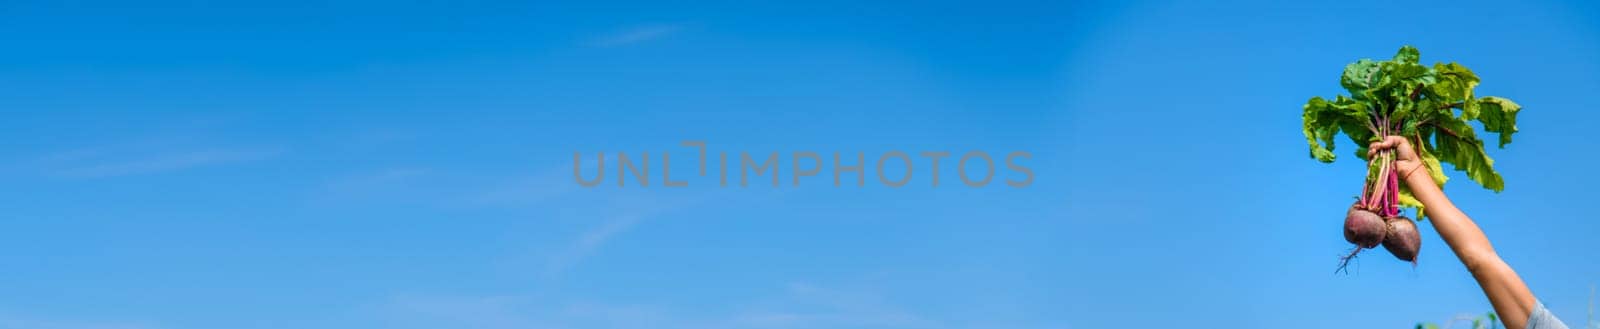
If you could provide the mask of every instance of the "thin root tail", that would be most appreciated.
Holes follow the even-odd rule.
[[[1359,246],[1356,246],[1349,254],[1344,256],[1340,257],[1340,262],[1338,266],[1335,271],[1335,273],[1341,273],[1348,274],[1347,267],[1350,261],[1356,258],[1357,254],[1363,249]]]

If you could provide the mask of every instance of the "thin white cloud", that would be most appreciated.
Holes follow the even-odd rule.
[[[135,323],[60,319],[18,315],[14,314],[0,313],[0,328],[54,329],[153,329],[158,327],[152,325]]]
[[[65,163],[54,164],[63,168],[53,171],[59,176],[73,178],[100,178],[169,172],[208,166],[258,161],[272,158],[282,153],[280,149],[208,149],[202,150],[184,151],[125,158],[110,159],[88,155],[76,157]]]
[[[279,147],[223,145],[196,145],[195,141],[211,141],[210,136],[174,132],[154,136],[116,137],[107,137],[99,142],[70,149],[63,149],[18,159],[0,159],[0,175],[16,174],[43,177],[81,179],[100,178],[168,172],[208,166],[249,162],[269,159],[284,153],[284,149]]]
[[[497,179],[488,184],[473,191],[462,194],[461,203],[470,206],[490,206],[513,207],[537,205],[547,200],[565,195],[578,189],[577,184],[572,181],[572,168],[566,165],[562,165],[524,176],[509,176],[503,179]]]
[[[708,199],[704,196],[694,196],[678,199],[667,199],[644,197],[635,194],[631,197],[619,197],[615,202],[609,203],[612,207],[631,210],[612,217],[580,234],[566,247],[558,250],[549,260],[544,275],[553,277],[561,274],[582,260],[596,254],[605,244],[626,232],[632,230],[642,222],[664,213],[693,206]]]
[[[644,217],[639,214],[629,214],[612,218],[598,226],[587,231],[563,251],[553,256],[546,270],[547,275],[557,275],[569,268],[579,261],[593,254],[616,235],[631,229]]]
[[[436,296],[397,296],[383,306],[384,310],[403,314],[406,318],[394,320],[406,325],[398,326],[408,328],[412,325],[420,325],[416,321],[444,323],[456,327],[481,328],[542,328],[546,326],[535,326],[533,320],[530,316],[526,298],[522,296]]]
[[[348,199],[386,195],[417,190],[410,187],[419,179],[426,177],[432,173],[429,169],[409,167],[393,167],[357,173],[331,180],[324,185],[322,197],[330,199]]]
[[[708,326],[694,319],[655,306],[584,302],[554,302],[527,295],[503,296],[484,296],[435,295],[431,296],[405,296],[392,298],[372,310],[378,321],[385,322],[372,326],[398,329],[419,328],[542,329],[633,328],[686,329],[722,329],[727,327]]]
[[[955,327],[887,302],[885,296],[867,292],[827,288],[807,283],[795,283],[782,293],[750,300],[725,301],[732,308],[724,311],[698,312],[667,305],[545,299],[534,295],[462,296],[407,296],[389,299],[375,309],[381,320],[400,324],[396,328],[419,328],[460,327],[494,329],[506,328],[533,329],[559,328],[574,329],[597,328],[724,329],[777,328],[848,328],[937,329]],[[1012,326],[969,326],[975,328],[1016,327]]]
[[[599,47],[615,47],[636,44],[665,37],[679,32],[684,28],[680,25],[668,24],[662,25],[653,25],[636,27],[608,35],[603,36],[592,41],[591,45]]]
[[[860,291],[851,291],[828,288],[805,282],[789,283],[786,295],[773,308],[752,311],[734,316],[731,323],[736,327],[763,328],[867,327],[876,328],[942,328],[947,326],[937,321],[909,311],[886,301],[884,296]]]

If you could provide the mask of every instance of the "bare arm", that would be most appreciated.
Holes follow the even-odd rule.
[[[1385,141],[1373,144],[1371,150],[1396,149],[1398,154],[1397,166],[1405,182],[1417,199],[1423,203],[1428,220],[1474,277],[1490,301],[1494,309],[1507,328],[1524,328],[1537,303],[1536,298],[1515,271],[1497,255],[1486,235],[1469,217],[1454,205],[1426,172],[1419,170],[1422,166],[1410,144],[1402,137],[1390,136]]]

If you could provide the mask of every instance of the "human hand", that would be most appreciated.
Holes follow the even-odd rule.
[[[1403,136],[1386,136],[1382,141],[1369,144],[1368,159],[1376,156],[1383,151],[1393,150],[1395,157],[1395,164],[1397,171],[1403,180],[1409,184],[1414,177],[1412,174],[1423,167],[1422,161],[1409,141]],[[1428,178],[1431,184],[1432,177],[1425,173],[1415,177]]]

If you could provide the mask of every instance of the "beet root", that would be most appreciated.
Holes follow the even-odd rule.
[[[1387,236],[1382,243],[1386,250],[1399,259],[1410,262],[1415,263],[1420,249],[1420,234],[1414,221],[1408,218],[1401,216],[1386,218]]]
[[[1344,236],[1348,243],[1356,244],[1361,249],[1373,248],[1385,241],[1385,236],[1389,230],[1382,217],[1373,212],[1353,206],[1348,212],[1344,226]]]

